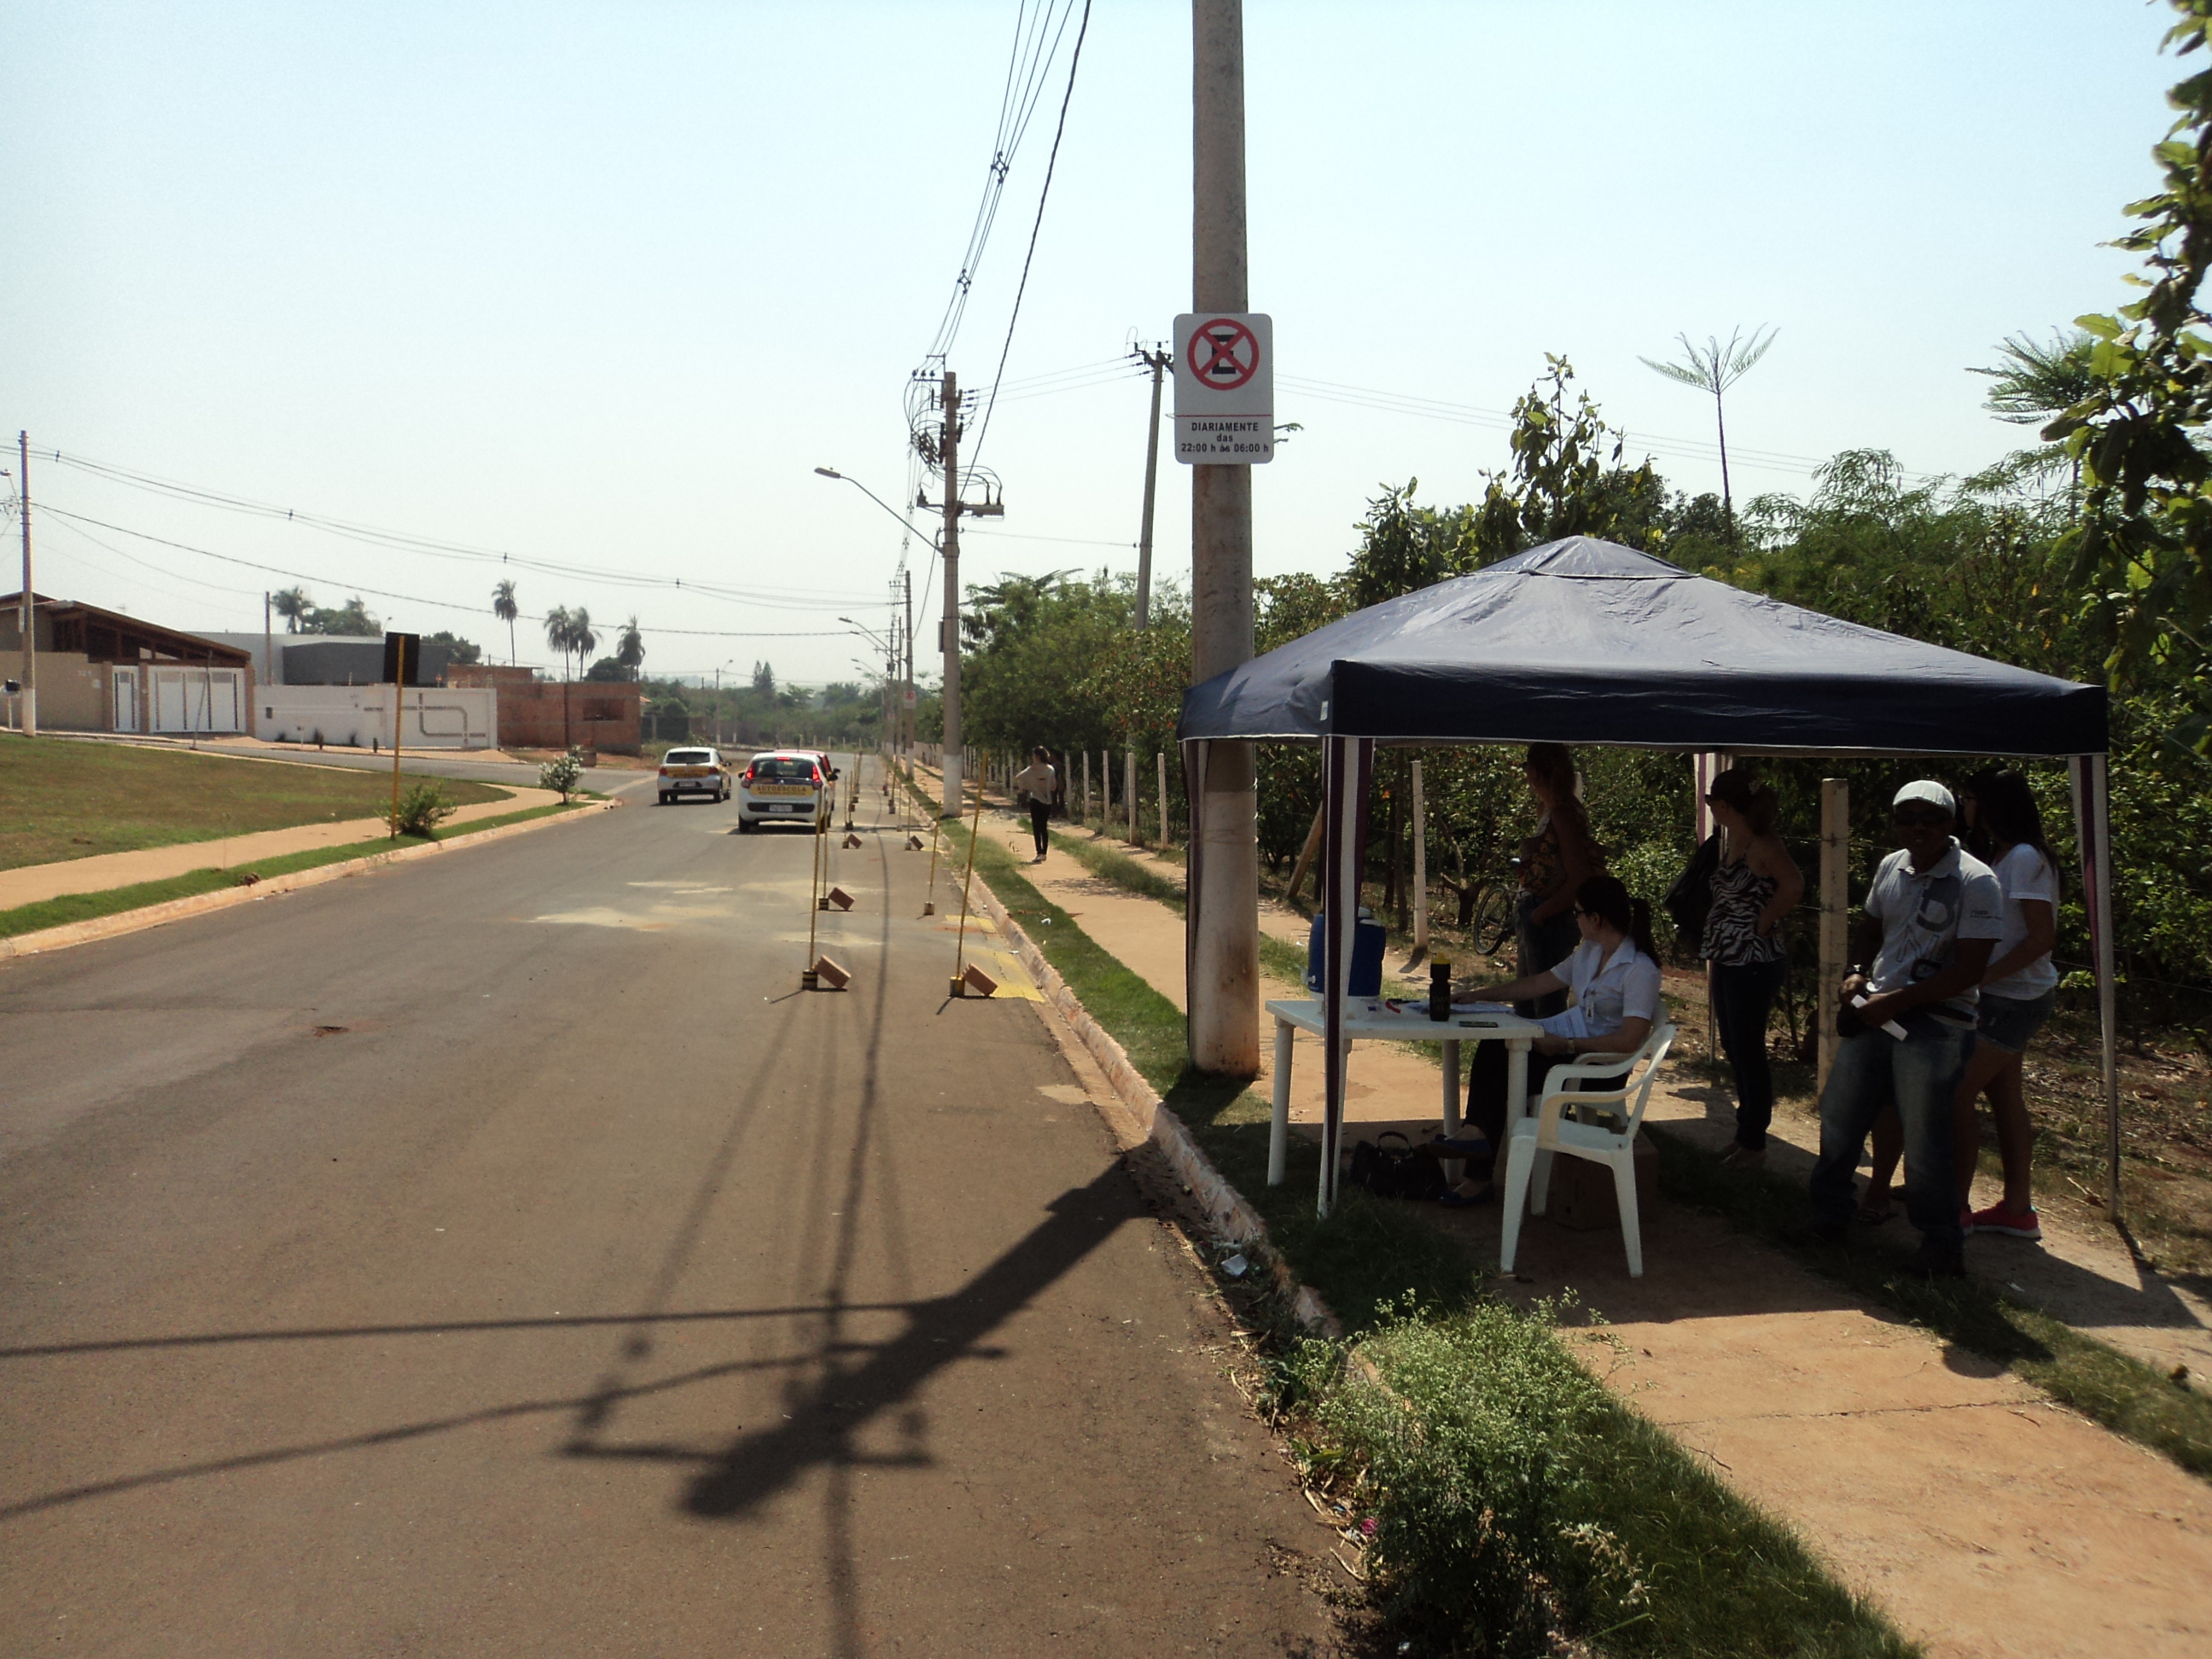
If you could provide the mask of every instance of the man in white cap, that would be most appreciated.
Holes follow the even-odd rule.
[[[1965,852],[1953,836],[1956,801],[1942,784],[1922,779],[1904,786],[1893,800],[1893,819],[1899,849],[1883,859],[1874,877],[1854,938],[1853,969],[1842,984],[1841,1042],[1820,1101],[1821,1147],[1810,1182],[1816,1229],[1827,1239],[1845,1237],[1856,1198],[1855,1174],[1869,1129],[1885,1105],[1895,1103],[1905,1131],[1907,1214],[1923,1237],[1917,1267],[1948,1277],[1963,1272],[1961,1229],[1950,1141],[1951,1103],[1973,1041],[1979,983],[2002,928],[2001,887],[1990,868]]]

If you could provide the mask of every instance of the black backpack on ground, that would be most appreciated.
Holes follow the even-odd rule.
[[[1358,1141],[1353,1150],[1350,1179],[1352,1184],[1364,1187],[1379,1197],[1431,1201],[1444,1191],[1442,1166],[1437,1159],[1419,1155],[1404,1133],[1393,1131],[1381,1133],[1375,1141]]]
[[[1701,955],[1705,925],[1711,904],[1711,880],[1719,863],[1719,835],[1717,830],[1700,844],[1661,902],[1677,929],[1677,949],[1685,947]]]

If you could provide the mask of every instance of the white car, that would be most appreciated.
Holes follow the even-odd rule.
[[[819,757],[809,751],[778,750],[756,754],[738,780],[738,830],[741,834],[769,822],[788,822],[811,826],[819,812],[828,783]]]
[[[729,769],[716,749],[702,747],[672,748],[665,753],[658,773],[659,803],[665,806],[689,795],[699,795],[718,802],[731,798],[732,786]]]

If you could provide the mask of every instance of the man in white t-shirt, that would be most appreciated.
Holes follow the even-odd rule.
[[[1041,746],[1032,750],[1030,763],[1013,776],[1014,788],[1024,798],[1030,812],[1036,853],[1034,862],[1043,862],[1049,846],[1049,822],[1058,787],[1057,771],[1050,763],[1048,751]]]
[[[1886,1104],[1895,1103],[1905,1130],[1907,1214],[1923,1237],[1918,1267],[1945,1277],[1963,1272],[1962,1238],[1951,1141],[1952,1104],[1973,1039],[1978,986],[2002,929],[2002,898],[1996,876],[1953,838],[1956,800],[1942,784],[1923,780],[1905,785],[1893,799],[1893,821],[1899,847],[1877,868],[1855,937],[1854,961],[1871,960],[1870,970],[1856,969],[1842,983],[1842,1040],[1820,1100],[1821,1148],[1810,1182],[1816,1229],[1826,1238],[1844,1237],[1857,1194],[1854,1174],[1875,1118]]]

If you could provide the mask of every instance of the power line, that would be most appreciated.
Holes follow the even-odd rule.
[[[1030,270],[1054,174],[1077,76],[1091,10],[1091,0],[1085,0],[1083,16],[1071,58],[1068,76],[1036,215],[993,386],[970,455],[971,466],[979,458],[988,434]]]
[[[851,592],[828,588],[784,588],[731,585],[638,574],[551,560],[384,529],[185,483],[56,450],[46,453],[58,464],[136,488],[250,516],[278,519],[349,539],[435,556],[532,571],[538,574],[623,586],[669,589],[778,609],[835,609],[856,602]]]
[[[399,592],[317,575],[223,554],[88,517],[47,503],[40,511],[73,522],[71,526],[86,524],[225,562],[332,588],[344,588],[355,593],[478,615],[489,614],[488,608]],[[842,635],[846,629],[784,631],[703,629],[641,625],[641,632],[718,638],[829,637]],[[543,615],[520,612],[517,621],[544,622]],[[161,567],[148,565],[149,568],[162,570]]]

